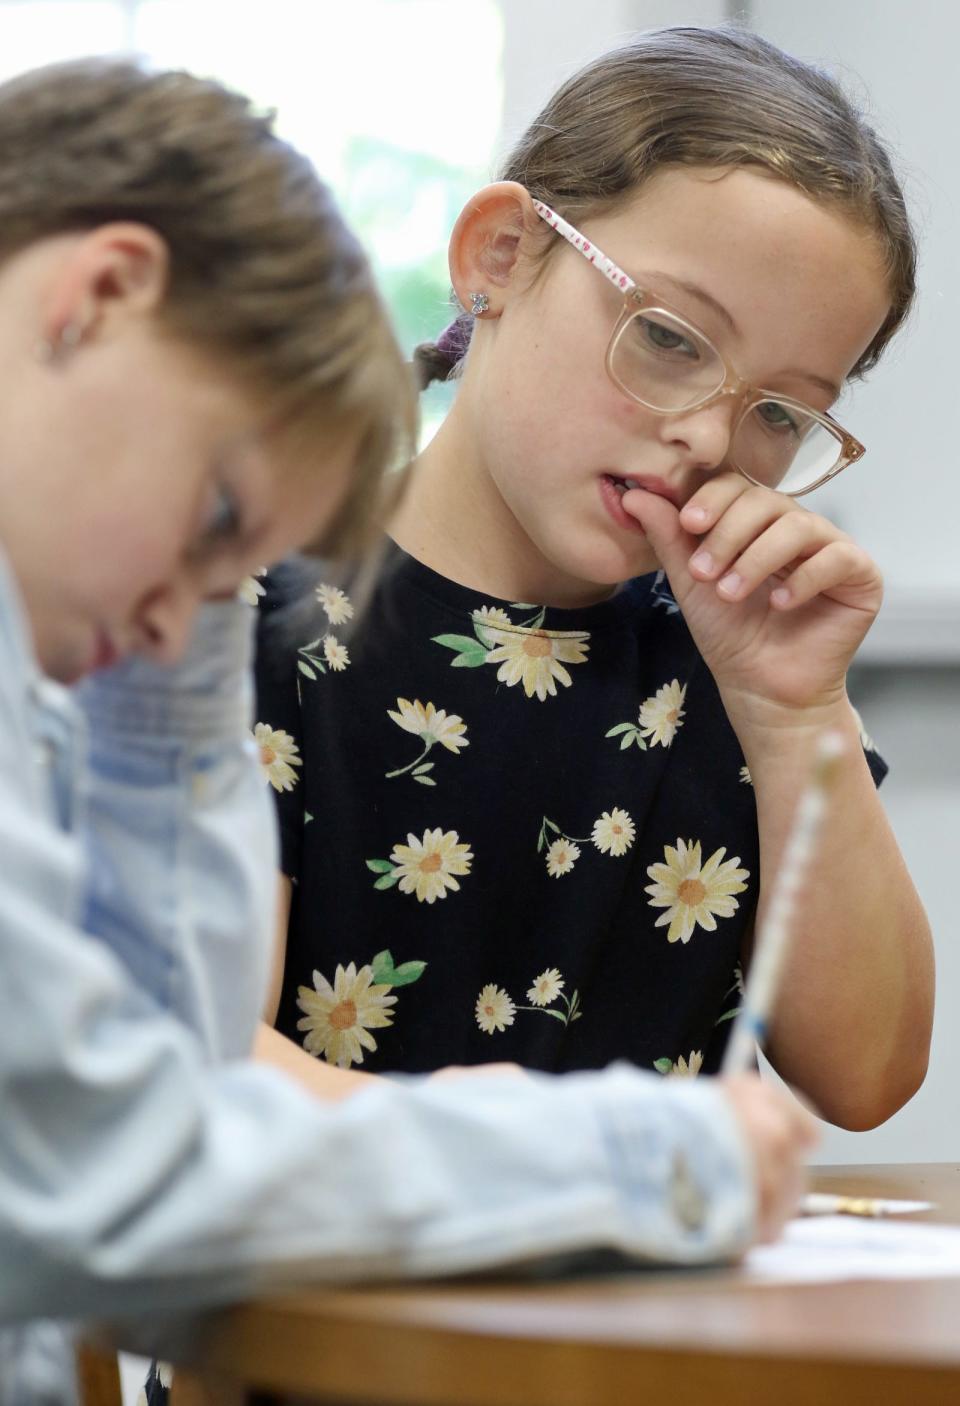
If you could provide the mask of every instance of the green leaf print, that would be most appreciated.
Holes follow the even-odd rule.
[[[616,725],[605,733],[605,738],[613,738],[621,735],[620,750],[626,750],[634,742],[640,750],[647,750],[647,744],[636,724],[625,722]]]
[[[669,1057],[664,1057],[654,1061],[654,1068],[662,1075],[670,1074],[673,1068],[673,1062]]]
[[[486,663],[489,647],[478,639],[471,636],[452,634],[434,637],[432,641],[456,652],[456,656],[451,662],[451,667],[478,667]]]
[[[374,982],[380,984],[386,983],[386,974],[392,972],[394,968],[392,954],[388,948],[374,955],[370,963]]]
[[[521,629],[530,629],[535,630],[541,628],[546,614],[545,608],[541,607],[535,615],[526,621],[522,622]]]
[[[393,969],[393,985],[398,986],[410,984],[419,979],[426,967],[426,962],[421,960],[410,960]]]
[[[380,874],[373,887],[378,890],[385,890],[391,888],[399,881],[400,875],[390,860],[379,859],[369,859],[365,861],[368,870]]]
[[[419,979],[428,964],[424,961],[414,960],[403,963],[397,968],[394,964],[390,950],[383,950],[372,959],[371,966],[375,983],[393,986],[402,986],[410,984]]]
[[[304,656],[297,661],[298,669],[303,675],[312,681],[316,681],[317,673],[326,674],[327,668],[325,664],[316,654],[317,649],[322,646],[322,640],[318,638],[298,648],[298,655]]]
[[[479,650],[486,654],[486,648],[476,637],[454,634],[446,634],[432,638],[433,642],[440,644],[449,649],[459,652],[475,652]]]

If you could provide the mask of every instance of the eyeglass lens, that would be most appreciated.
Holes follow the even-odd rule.
[[[706,400],[724,384],[726,372],[718,353],[691,328],[660,309],[639,311],[621,330],[612,350],[610,368],[615,380],[630,395],[653,409],[668,412],[691,408]],[[811,415],[771,398],[757,402],[735,427],[729,450],[729,460],[757,483],[789,493],[802,492],[832,471],[842,455],[842,443],[835,435]]]

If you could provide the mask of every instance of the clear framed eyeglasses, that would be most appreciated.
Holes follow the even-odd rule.
[[[731,433],[728,461],[748,481],[797,498],[814,490],[862,457],[866,448],[829,415],[796,400],[745,383],[702,331],[644,290],[595,245],[542,201],[532,200],[537,214],[603,274],[622,294],[623,306],[606,351],[605,365],[610,378],[627,397],[665,416],[703,408],[728,395],[742,402]]]

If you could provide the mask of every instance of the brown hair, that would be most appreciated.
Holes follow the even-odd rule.
[[[151,72],[130,61],[98,59],[53,65],[0,85],[0,260],[43,236],[91,228],[115,220],[132,220],[152,227],[169,246],[171,275],[159,322],[167,333],[226,362],[265,399],[271,416],[306,455],[328,440],[331,429],[347,428],[360,438],[351,493],[328,531],[324,547],[348,552],[366,538],[384,466],[412,447],[414,417],[408,376],[362,250],[308,161],[274,133],[271,116],[257,112],[247,98],[182,72]]]
[[[762,37],[743,29],[678,27],[649,32],[591,62],[561,86],[516,145],[500,173],[500,179],[516,181],[574,224],[629,200],[655,172],[669,166],[756,167],[848,215],[878,240],[884,258],[892,305],[887,318],[851,373],[860,376],[873,366],[910,309],[915,293],[916,247],[903,196],[884,145],[837,83],[826,73],[787,54]],[[437,348],[428,343],[416,353],[422,381],[427,385]],[[544,230],[544,258],[558,243]],[[467,337],[473,320],[463,313],[458,321]]]

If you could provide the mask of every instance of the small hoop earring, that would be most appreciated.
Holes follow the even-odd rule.
[[[474,317],[479,317],[486,313],[489,309],[489,297],[484,291],[471,293],[471,312]]]

